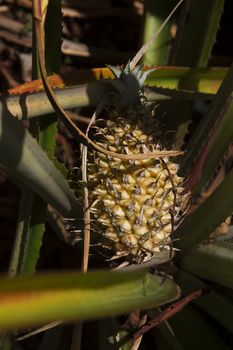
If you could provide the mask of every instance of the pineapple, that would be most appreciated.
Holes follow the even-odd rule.
[[[183,179],[177,175],[180,166],[167,157],[137,160],[123,160],[109,156],[97,151],[93,151],[89,154],[88,165],[88,184],[90,196],[91,211],[100,233],[109,247],[113,248],[116,256],[127,256],[135,263],[141,263],[147,261],[166,250],[170,251],[171,243],[171,234],[179,222],[188,196],[183,194]],[[128,64],[124,70],[112,68],[117,79],[112,82],[113,86],[120,97],[117,104],[109,112],[110,116],[107,121],[102,121],[102,125],[98,126],[94,138],[97,144],[110,151],[125,154],[146,153],[165,149],[162,143],[162,133],[152,107],[148,105],[142,93],[141,88],[148,72],[143,72],[138,66],[131,72]]]

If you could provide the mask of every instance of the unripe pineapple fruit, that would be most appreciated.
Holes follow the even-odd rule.
[[[130,255],[135,263],[141,263],[166,250],[170,250],[172,232],[179,222],[186,198],[183,194],[183,179],[177,175],[179,166],[168,157],[137,160],[124,160],[106,155],[94,150],[88,157],[88,183],[90,195],[91,212],[94,217],[98,227],[97,231],[104,237],[110,247],[114,248],[115,256]],[[95,141],[105,149],[122,154],[130,154],[147,153],[164,149],[162,142],[162,135],[156,118],[151,107],[140,96],[140,87],[145,79],[145,75],[137,68],[133,72],[125,71],[118,72],[114,69],[118,78],[113,84],[120,95],[120,108],[115,107],[110,111],[110,115],[107,121],[101,121],[102,125],[97,127],[94,137]]]

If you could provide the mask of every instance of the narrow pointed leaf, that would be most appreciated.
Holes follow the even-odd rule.
[[[227,153],[232,143],[233,137],[232,115],[233,113],[233,102],[228,103],[222,108],[226,110],[221,112],[224,114],[220,124],[216,131],[212,141],[210,145],[207,145],[207,149],[204,149],[204,153],[208,152],[206,159],[203,157],[201,158],[204,164],[201,172],[200,177],[193,190],[193,194],[196,195],[202,191],[209,182],[213,175],[215,171],[223,160]]]
[[[182,268],[210,281],[214,282],[229,288],[233,288],[233,280],[232,276],[233,266],[233,248],[227,245],[223,246],[212,243],[207,244],[201,244],[198,248],[188,255],[179,263]]]
[[[80,86],[72,87],[59,90],[55,90],[55,94],[58,101],[63,107],[65,109],[70,109],[79,107],[96,106],[103,95],[109,91],[110,86],[107,86],[104,82],[99,82]],[[43,91],[38,93],[34,93],[26,97],[24,102],[21,103],[19,96],[9,96],[4,99],[8,109],[12,115],[20,119],[26,119],[44,116],[54,110],[48,100],[47,96]],[[149,101],[159,101],[175,99],[180,100],[195,100],[196,98],[211,99],[214,95],[209,93],[171,89],[161,87],[159,88],[154,88],[148,89],[148,93],[146,95]],[[38,102],[40,105],[40,109],[38,109]]]
[[[195,72],[189,75],[193,85],[193,80],[196,76],[197,83],[192,86],[191,84],[189,91],[177,91],[180,79],[188,73],[187,69],[182,69],[181,71],[173,72],[165,71],[164,74],[158,71],[154,72],[158,75],[150,77],[149,84],[159,86],[151,98],[158,100],[163,100],[170,99],[174,97],[180,99],[193,99],[198,97],[205,98],[211,98],[211,95],[216,93],[217,90],[221,81],[219,76],[224,76],[225,72],[212,72],[209,77],[204,75],[197,75]],[[64,88],[54,90],[54,92],[59,104],[61,104],[64,109],[70,109],[78,107],[96,106],[102,97],[103,96],[110,91],[110,86],[103,81]],[[25,119],[42,116],[52,112],[53,110],[45,92],[33,92],[23,96],[17,95],[3,95],[1,98],[9,111],[12,115],[20,119]],[[208,82],[213,81],[213,86]],[[39,102],[40,108],[37,107]],[[197,87],[199,83],[201,87]]]
[[[158,66],[156,71],[152,72],[148,77],[146,83],[150,86],[154,86],[167,88],[174,89],[178,89],[182,84],[185,80],[185,88],[192,91],[208,93],[216,93],[218,90],[223,80],[227,73],[228,69],[220,68],[198,68],[176,67],[176,68],[169,66],[162,67]]]
[[[173,350],[185,350],[181,345],[174,333],[172,331],[171,327],[168,327],[168,322],[160,324],[156,329],[151,330],[153,338],[155,339],[157,349],[160,350],[168,350],[166,349]]]
[[[151,66],[153,67],[144,67],[147,69],[155,68],[155,71],[150,74],[147,78],[146,83],[150,86],[165,87],[163,88],[177,89],[180,85],[185,79],[187,88],[192,91],[207,93],[216,93],[228,71],[228,68],[199,68],[191,69],[187,67],[157,66],[157,67]],[[72,70],[62,75],[53,75],[48,77],[48,80],[51,87],[59,90],[68,87],[95,82],[96,80],[109,79],[114,79],[114,75],[109,68],[94,68],[89,70]],[[7,94],[14,95],[28,93],[33,93],[43,91],[43,84],[40,78],[37,80],[31,81],[7,90]]]
[[[184,160],[181,171],[184,175],[190,170],[191,176],[195,176],[196,180],[191,182],[196,183],[194,191],[197,195],[208,182],[228,150],[229,146],[232,142],[233,133],[233,129],[231,121],[233,105],[232,101],[233,81],[233,65],[232,65],[219,90],[215,99],[213,100],[211,105],[198,128],[194,134],[187,148],[189,150]]]
[[[56,320],[61,320],[68,321],[90,319],[115,315],[124,314],[135,309],[140,309],[163,304],[172,300],[179,296],[179,287],[169,279],[165,280],[157,276],[148,274],[144,272],[121,272],[99,271],[86,274],[75,273],[59,274],[49,274],[38,276],[19,277],[14,279],[4,279],[0,280],[0,329],[4,330],[50,322]]]
[[[59,89],[53,91],[58,101],[63,107],[65,109],[70,109],[78,107],[96,106],[99,102],[102,97],[109,91],[110,85],[103,82],[96,82],[94,83],[67,88],[59,90]],[[28,94],[21,96],[14,95],[14,96],[7,95],[2,96],[2,100],[9,112],[14,116],[20,119],[25,119],[42,116],[46,114],[54,112],[54,109],[50,103],[46,93],[44,92],[37,92],[35,93]]]
[[[218,349],[225,350],[229,349],[223,343],[221,338],[211,329],[209,325],[201,315],[190,305],[188,305],[179,313],[169,320],[169,323],[173,331],[181,344],[185,349],[194,350],[203,348],[203,344],[205,349],[220,350]]]
[[[181,100],[182,102],[186,100],[189,101],[194,101],[197,99],[206,99],[211,100],[214,96],[214,94],[204,93],[202,93],[194,91],[179,89],[172,89],[160,87],[148,87],[146,90],[146,96],[149,101],[156,101],[161,100],[159,101],[168,100]]]
[[[197,66],[203,67],[207,65],[216,37],[224,5],[224,0],[197,0],[193,1],[186,1],[183,7],[181,22],[178,25],[178,29],[174,45],[175,49],[172,56],[173,56],[172,64],[180,65]]]
[[[197,209],[185,218],[185,219],[175,232],[174,237],[179,239],[174,245],[181,250],[178,252],[176,257],[178,261],[190,252],[188,251],[194,250],[197,244],[208,237],[210,233],[214,231],[228,216],[232,214],[233,208],[233,198],[232,194],[230,190],[232,188],[233,180],[233,171],[231,171],[224,180],[210,196],[206,199],[204,203],[200,205]]]
[[[193,300],[193,303],[199,307],[218,322],[224,326],[227,330],[233,334],[233,304],[227,300],[228,299],[223,297],[225,296],[218,293],[214,289],[205,295],[200,298]],[[206,288],[207,286],[203,281],[191,274],[184,271],[180,269],[176,275],[176,281],[180,286],[182,290],[182,293],[187,294],[191,293],[196,290]]]
[[[178,89],[181,81],[186,80],[186,89],[194,92],[210,94],[215,94],[228,70],[223,68],[193,69],[181,67],[182,68],[166,67],[158,67],[155,72],[152,72],[147,79],[146,83],[150,86],[154,86],[171,89]],[[66,109],[80,107],[97,105],[103,95],[109,91],[109,86],[102,81],[81,85],[71,86],[68,85],[86,82],[82,75],[86,71],[75,73],[72,81],[70,77],[66,80],[57,75],[52,76],[48,79],[51,86],[57,88],[54,92],[59,103]],[[52,112],[53,109],[47,97],[46,93],[41,91],[43,86],[41,80],[37,80],[32,82],[23,84],[13,89],[9,90],[9,94],[1,96],[2,101],[7,107],[10,113],[20,119],[23,118],[25,119],[42,115]],[[106,73],[94,72],[92,79],[87,77],[92,76],[92,71],[87,71],[86,83],[101,78],[106,77]],[[40,104],[40,108],[38,110],[38,100]],[[15,95],[17,94],[24,94],[23,96]],[[104,69],[110,71],[109,69]]]
[[[163,23],[171,11],[174,3],[170,1],[168,2],[161,0],[154,1],[152,0],[145,0],[145,6],[144,13],[145,17],[144,22],[144,26],[143,41],[148,42],[153,34],[156,32]],[[150,49],[144,54],[142,59],[145,64],[154,65],[165,65],[168,60],[171,43],[170,23],[168,23],[161,32],[156,38],[150,47]]]
[[[211,54],[217,32],[223,6],[224,0],[207,0],[205,1],[199,0],[193,1],[185,1],[182,7],[180,16],[177,27],[177,31],[172,48],[170,56],[169,64],[180,66],[201,67],[206,67]],[[166,117],[165,122],[168,128],[172,130],[176,130],[172,140],[179,146],[183,144],[185,136],[187,133],[191,115],[194,109],[194,104],[188,101],[180,102],[173,101],[170,103],[166,103],[161,110],[161,113],[166,112]],[[189,89],[193,83],[189,76],[179,82],[179,89]]]
[[[35,194],[33,200],[32,209],[27,213],[30,218],[28,229],[23,244],[21,246],[21,250],[22,260],[20,264],[20,273],[34,273],[36,269],[37,264],[40,254],[43,238],[45,231],[45,222],[48,203],[37,194]],[[61,0],[54,2],[42,0],[41,7],[43,7],[46,14],[44,19],[46,28],[45,35],[41,40],[45,46],[45,51],[47,68],[50,73],[59,72],[60,68],[61,48]],[[57,130],[57,117],[55,113],[47,114],[45,118],[31,122],[29,129],[33,136],[33,137],[37,139],[39,144],[49,157],[53,158],[55,150],[55,137]],[[33,19],[33,39],[32,54],[33,58],[32,63],[32,77],[36,78],[40,77],[38,66],[37,51],[37,44],[35,36],[35,32],[34,17]],[[34,10],[38,1],[34,0],[33,3]]]
[[[72,192],[60,173],[53,165],[46,155],[29,133],[22,125],[11,117],[1,103],[0,106],[0,164],[10,173],[12,177],[22,182],[49,203],[64,216],[74,216],[78,208],[79,208],[78,203]]]

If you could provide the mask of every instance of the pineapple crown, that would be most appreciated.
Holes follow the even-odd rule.
[[[130,68],[130,60],[123,69],[118,66],[106,65],[111,70],[114,75],[116,79],[112,80],[111,84],[120,96],[120,100],[116,104],[121,108],[132,106],[138,102],[140,97],[139,93],[148,75],[157,68],[147,69],[149,70],[144,70],[142,65],[138,65],[133,69]]]

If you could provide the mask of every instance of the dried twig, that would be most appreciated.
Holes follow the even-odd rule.
[[[87,168],[87,147],[83,145],[81,145],[82,163],[82,180],[84,185],[83,192],[84,222],[84,244],[83,257],[82,270],[84,273],[87,272],[88,268],[89,246],[90,246],[90,213],[88,195],[88,188],[87,183],[88,185]],[[93,115],[87,129],[86,134],[88,137],[89,128],[90,130],[91,125],[95,122],[97,113],[97,108]]]
[[[179,312],[188,304],[192,301],[209,292],[209,289],[205,288],[206,289],[200,289],[179,300],[179,301],[173,304],[167,308],[157,316],[145,325],[139,329],[133,334],[132,341],[133,342],[147,332],[178,313]]]
[[[88,187],[87,164],[87,147],[83,145],[81,145],[82,163],[82,179],[84,186],[83,198],[84,214],[84,248],[83,261],[82,270],[84,273],[87,272],[88,266],[89,247],[90,243],[90,221],[91,223],[90,214],[90,207],[88,197]],[[90,121],[86,131],[86,135],[88,136],[89,131],[91,127],[95,122],[98,115],[103,109],[107,102],[108,94],[105,94],[102,99],[98,105]]]

